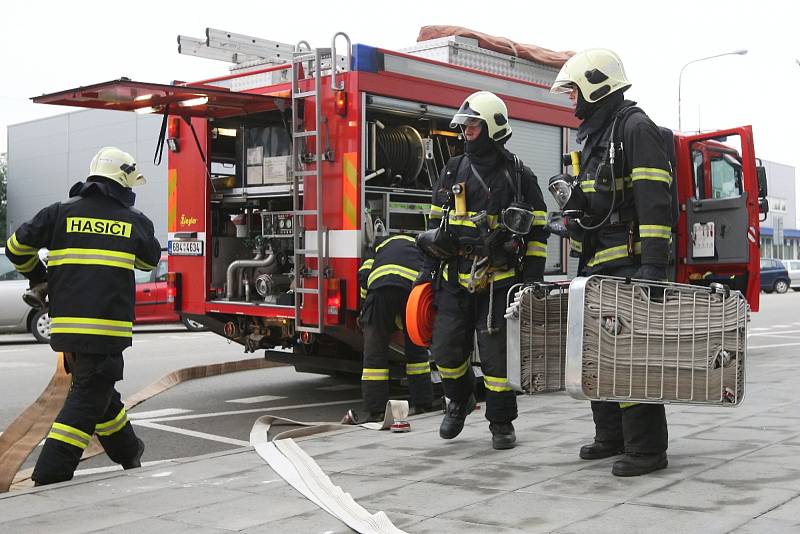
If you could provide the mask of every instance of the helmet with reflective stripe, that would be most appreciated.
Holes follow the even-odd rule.
[[[129,154],[115,147],[104,147],[97,152],[90,164],[90,176],[99,176],[107,178],[116,182],[127,188],[131,188],[135,186],[143,185],[146,181],[142,173],[137,170],[137,165],[135,159]]]
[[[496,142],[511,136],[512,130],[509,123],[507,107],[503,101],[493,93],[486,91],[480,91],[471,95],[464,101],[452,120],[450,126],[452,128],[465,124],[468,119],[479,119],[486,124],[488,137]]]
[[[596,102],[616,91],[626,89],[632,85],[627,79],[622,62],[617,54],[608,49],[596,48],[582,51],[571,57],[562,67],[551,88],[552,93],[567,92],[577,87],[586,101],[592,103]]]

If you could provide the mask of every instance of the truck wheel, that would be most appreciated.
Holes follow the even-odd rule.
[[[789,284],[784,280],[777,280],[774,285],[774,289],[776,293],[781,294],[785,293],[787,292],[789,288]]]
[[[48,309],[37,310],[31,320],[31,331],[36,340],[40,343],[50,343],[50,338],[51,320],[48,313]]]
[[[191,332],[196,332],[205,331],[208,329],[203,325],[186,317],[182,317],[181,320],[187,329],[187,330]]]

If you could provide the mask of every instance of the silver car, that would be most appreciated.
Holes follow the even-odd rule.
[[[790,287],[795,291],[800,291],[800,260],[781,260],[788,272],[790,279]]]
[[[49,317],[45,311],[38,312],[23,302],[22,295],[28,287],[28,282],[14,267],[5,255],[5,249],[0,246],[0,333],[11,333],[31,331],[39,342],[47,342],[47,338],[43,336],[49,331]]]

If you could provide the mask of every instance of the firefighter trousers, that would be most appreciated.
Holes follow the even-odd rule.
[[[35,467],[32,476],[33,481],[42,485],[71,480],[85,447],[89,445],[92,435],[97,434],[99,440],[111,460],[122,465],[137,457],[139,445],[138,440],[129,421],[118,391],[114,387],[116,381],[122,379],[123,369],[122,353],[97,354],[93,353],[74,353],[74,358],[70,363],[68,370],[72,376],[72,382],[63,407],[53,423]]]
[[[619,444],[624,445],[625,453],[644,454],[650,454],[661,453],[667,451],[668,433],[664,406],[659,404],[602,402],[593,401],[591,405],[596,432],[595,441]],[[632,276],[638,269],[638,265],[617,267],[601,274],[624,277]]]
[[[476,336],[486,395],[486,418],[493,423],[510,422],[517,418],[517,407],[516,396],[508,382],[507,376],[505,307],[507,288],[491,290],[479,293],[470,293],[464,288],[444,281],[436,292],[434,301],[437,310],[434,322],[431,352],[440,374],[445,395],[452,400],[465,403],[474,390],[474,379],[470,363],[470,358]],[[486,327],[491,305],[491,328]]]
[[[369,290],[363,309],[362,322],[364,337],[364,355],[362,375],[362,387],[363,409],[370,414],[383,413],[390,397],[389,366],[390,342],[391,335],[401,327],[409,291],[393,285]],[[406,375],[409,389],[410,405],[420,410],[430,411],[433,397],[428,350],[414,344],[404,331],[404,349],[406,360]]]

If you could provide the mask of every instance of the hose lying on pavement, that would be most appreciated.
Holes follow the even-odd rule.
[[[47,435],[55,418],[63,406],[71,381],[64,364],[65,357],[64,353],[59,353],[56,369],[50,382],[36,401],[22,412],[0,436],[0,493],[8,491],[13,485],[15,489],[29,485],[32,469],[17,472],[30,454]],[[271,361],[261,358],[250,358],[241,360],[182,368],[166,375],[135,393],[123,401],[127,410],[185,381],[243,371],[282,366],[286,364]],[[84,451],[81,460],[86,460],[104,452],[95,436]]]
[[[321,508],[361,534],[405,534],[403,530],[398,529],[383,511],[371,514],[357,503],[350,495],[334,484],[313,459],[299,447],[292,437],[301,437],[344,428],[353,429],[352,425],[325,423],[305,423],[271,415],[266,415],[259,418],[253,425],[250,436],[250,442],[257,452],[270,466],[274,471],[302,494]],[[387,430],[396,420],[404,420],[408,414],[408,401],[390,400],[387,404],[383,422],[377,423],[367,423],[359,426],[373,430]],[[270,440],[267,434],[273,424],[301,425],[301,427],[280,433]]]

